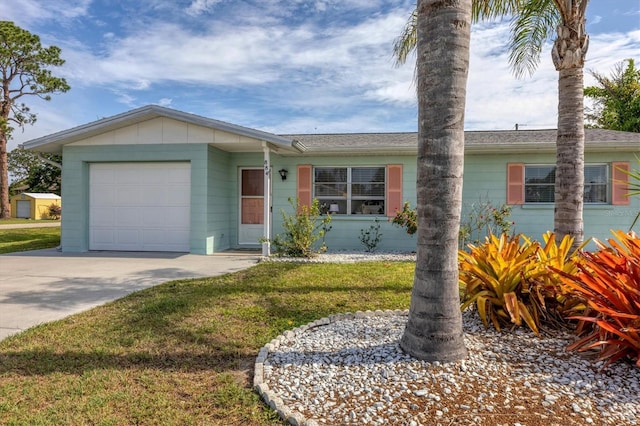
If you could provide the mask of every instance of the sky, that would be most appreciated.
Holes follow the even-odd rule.
[[[55,95],[48,103],[32,96],[24,100],[38,116],[36,124],[14,132],[9,149],[32,139],[151,104],[155,104],[277,134],[304,133],[412,132],[417,130],[417,108],[414,78],[414,56],[402,67],[394,66],[392,47],[415,5],[415,0],[11,0],[0,0],[0,20],[8,20],[40,37],[43,44],[60,46],[65,64],[53,70],[54,74],[65,78],[72,88],[68,93]],[[531,77],[515,78],[508,65],[508,20],[473,25],[465,120],[465,130],[507,130],[519,124],[521,129],[555,128],[557,119],[557,74],[550,59],[551,41],[545,46],[538,69]],[[585,67],[585,85],[595,84],[589,69],[608,76],[616,64],[631,57],[640,65],[640,0],[591,0],[588,7],[586,29],[591,38]]]

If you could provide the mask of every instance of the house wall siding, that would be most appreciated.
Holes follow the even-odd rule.
[[[272,156],[272,167],[274,171],[273,186],[273,235],[284,232],[282,225],[282,210],[289,216],[294,212],[288,201],[289,196],[295,198],[297,185],[296,169],[298,164],[310,164],[314,166],[340,167],[363,166],[386,166],[390,164],[402,165],[402,173],[403,187],[402,196],[404,201],[409,201],[412,206],[416,205],[415,187],[417,162],[415,156],[350,156],[346,155],[341,157],[329,156],[314,156],[294,157]],[[377,250],[386,251],[415,250],[416,242],[415,236],[408,236],[404,230],[392,225],[385,214],[373,216],[355,215],[349,216],[333,215],[331,223],[331,231],[327,233],[325,239],[329,251],[342,250],[355,250],[360,251],[365,248],[360,241],[361,230],[368,230],[377,217],[380,227],[380,231],[383,235]],[[283,181],[276,172],[283,168],[289,170],[287,180]]]
[[[235,145],[243,143],[255,143],[255,139],[244,136],[181,121],[165,117],[151,119],[117,129],[105,132],[67,145],[68,146],[124,145],[205,144],[214,143]]]
[[[275,173],[273,183],[273,235],[283,232],[281,210],[291,215],[293,211],[286,199],[296,196],[296,167],[300,164],[310,164],[314,166],[380,166],[390,164],[403,164],[403,200],[409,202],[412,207],[416,206],[415,186],[417,165],[415,156],[346,156],[342,157],[322,156],[286,157],[272,156],[272,168],[276,171],[285,167],[289,172],[285,182]],[[516,162],[528,164],[555,164],[554,154],[466,154],[464,171],[462,219],[467,217],[479,203],[489,201],[496,207],[507,203],[507,164]],[[595,237],[602,240],[611,237],[610,229],[628,230],[640,207],[640,197],[631,197],[629,205],[584,205],[585,238]],[[334,216],[331,223],[332,229],[325,237],[329,250],[363,250],[360,240],[361,229],[367,230],[374,222],[375,217],[357,216]],[[547,230],[553,230],[553,220],[554,204],[536,204],[512,205],[511,220],[515,222],[513,230],[539,240]],[[391,224],[386,216],[377,216],[383,236],[379,246],[379,250],[397,250],[410,251],[416,249],[416,237],[408,235],[401,229]],[[614,152],[610,153],[586,153],[584,163],[608,163],[633,159],[633,152]],[[592,243],[587,247],[591,249],[595,247]]]
[[[228,249],[236,245],[232,243],[233,233],[229,231],[234,228],[237,222],[233,220],[233,207],[234,202],[233,191],[234,181],[233,176],[234,172],[230,160],[232,155],[209,145],[208,150],[208,160],[207,183],[208,190],[206,198],[206,213],[207,245],[206,254],[210,254]]]
[[[465,160],[465,170],[463,194],[463,217],[471,211],[473,202],[490,201],[496,208],[506,202],[507,188],[507,163],[540,164],[555,165],[555,156],[551,154],[510,154],[508,155],[466,155]],[[640,197],[631,197],[629,205],[595,204],[584,204],[584,231],[585,239],[593,237],[603,240],[611,237],[611,229],[628,230],[635,216],[640,209]],[[554,203],[536,205],[532,204],[512,205],[511,219],[515,222],[514,230],[536,239],[540,239],[543,233],[554,228]],[[611,163],[633,159],[633,152],[613,152],[609,153],[585,153],[585,164]],[[593,249],[596,245],[590,244],[588,248]]]
[[[89,164],[95,162],[137,162],[188,161],[191,165],[191,179],[190,244],[192,253],[207,254],[207,201],[208,196],[207,179],[209,168],[207,145],[201,144],[183,145],[166,145],[94,145],[90,146],[76,145],[68,145],[64,147],[63,181],[62,196],[65,201],[65,209],[62,216],[62,236],[61,243],[63,252],[83,252],[89,250]]]

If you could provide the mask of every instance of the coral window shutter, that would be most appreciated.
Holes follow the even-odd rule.
[[[612,162],[612,205],[630,205],[630,198],[628,195],[627,197],[629,177],[627,173],[630,171],[630,162]]]
[[[387,165],[387,177],[386,212],[388,217],[394,217],[397,210],[402,210],[402,183],[403,165]]]
[[[509,163],[507,166],[507,204],[515,205],[516,204],[524,204],[524,163]]]
[[[298,201],[301,206],[306,206],[310,207],[312,203],[312,165],[299,165],[297,168],[297,197]]]

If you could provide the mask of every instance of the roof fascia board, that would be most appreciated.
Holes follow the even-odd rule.
[[[148,105],[143,107],[66,130],[28,141],[22,144],[27,149],[37,148],[44,145],[62,142],[66,144],[107,131],[159,117],[164,117],[240,135],[262,141],[270,142],[282,148],[293,149],[293,144],[292,140],[276,135],[258,130],[236,125],[183,112],[155,105]]]

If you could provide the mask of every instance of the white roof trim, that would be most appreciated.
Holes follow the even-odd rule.
[[[154,118],[165,117],[205,127],[232,133],[270,143],[277,147],[292,150],[296,149],[292,140],[287,138],[266,132],[192,114],[156,105],[148,105],[143,107],[66,130],[24,142],[22,146],[27,149],[35,149],[49,147],[48,151],[57,151],[58,147],[105,132]]]

